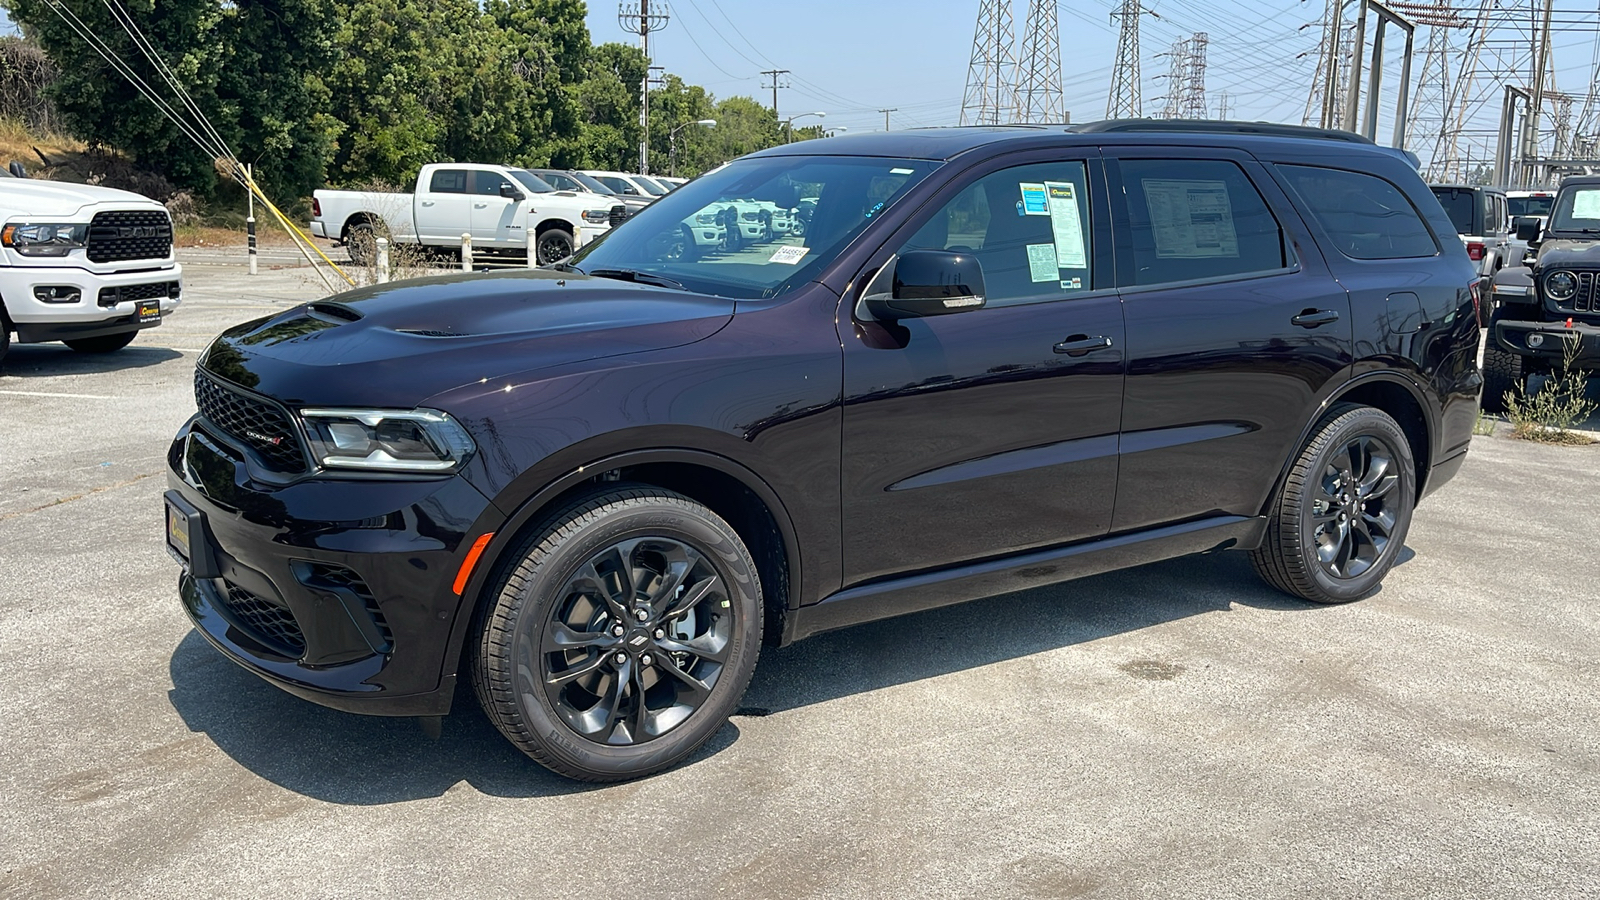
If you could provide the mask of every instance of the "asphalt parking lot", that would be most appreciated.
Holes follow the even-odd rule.
[[[524,758],[495,732],[464,691],[436,741],[412,721],[339,714],[292,698],[224,660],[192,632],[175,596],[176,567],[161,546],[165,443],[193,408],[190,380],[197,351],[221,328],[322,293],[306,268],[265,269],[257,278],[197,256],[188,267],[186,307],[117,355],[87,358],[56,345],[14,347],[0,381],[0,711],[0,897],[541,897],[1369,897],[1600,898],[1600,569],[1594,501],[1600,494],[1600,447],[1558,448],[1480,436],[1458,478],[1419,508],[1402,562],[1375,596],[1347,607],[1313,608],[1266,589],[1239,553],[1190,558],[856,628],[765,653],[740,715],[687,766],[644,781],[600,788],[564,781]]]

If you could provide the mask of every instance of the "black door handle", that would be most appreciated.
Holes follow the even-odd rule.
[[[1054,353],[1065,354],[1076,357],[1085,355],[1090,352],[1110,348],[1113,344],[1112,338],[1104,336],[1073,335],[1065,340],[1054,345]]]
[[[1340,317],[1338,312],[1334,310],[1320,310],[1308,309],[1290,319],[1292,324],[1309,329],[1336,322]]]

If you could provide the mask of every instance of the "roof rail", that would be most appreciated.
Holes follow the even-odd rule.
[[[1071,130],[1081,133],[1115,133],[1148,132],[1227,134],[1257,134],[1267,136],[1326,139],[1371,145],[1375,143],[1364,136],[1347,131],[1272,123],[1206,120],[1119,119],[1102,121],[1072,126]]]

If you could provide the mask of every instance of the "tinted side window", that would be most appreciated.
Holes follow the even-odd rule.
[[[548,173],[539,173],[542,178],[558,190],[565,191],[584,191],[583,187],[570,177],[559,173],[550,172]]]
[[[1432,257],[1440,251],[1417,210],[1394,185],[1380,178],[1360,173],[1312,166],[1279,165],[1278,169],[1288,181],[1302,204],[1326,231],[1334,244],[1345,256],[1356,259],[1388,259]],[[1449,191],[1466,197],[1470,207],[1471,191]]]
[[[434,193],[466,193],[468,172],[464,170],[439,169],[433,173],[430,183],[430,191]]]
[[[1474,235],[1473,215],[1474,193],[1469,189],[1447,188],[1436,187],[1432,190],[1459,235]],[[1280,166],[1281,170],[1287,171],[1289,167]]]
[[[473,193],[480,195],[498,196],[502,185],[511,185],[510,181],[499,173],[480,170],[473,170]]]
[[[602,183],[615,192],[619,194],[637,194],[638,190],[628,183],[623,179],[612,176],[593,176]]]
[[[1268,272],[1286,268],[1288,259],[1281,229],[1255,187],[1236,163],[1212,160],[1124,160],[1120,164],[1129,212],[1135,285],[1147,285]]]
[[[987,306],[1000,306],[1060,298],[1091,289],[1092,242],[1086,168],[1082,161],[1062,161],[1014,167],[984,176],[952,198],[900,250],[932,249],[971,252],[983,267]]]

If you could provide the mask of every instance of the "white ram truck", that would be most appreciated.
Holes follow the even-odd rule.
[[[108,353],[126,346],[140,329],[154,326],[179,306],[182,293],[182,268],[174,259],[171,217],[163,205],[139,194],[96,186],[24,178],[0,172],[0,361],[7,353],[13,332],[18,343],[61,341],[80,353]]]
[[[344,244],[357,265],[371,262],[377,236],[386,236],[394,243],[460,249],[464,233],[471,233],[473,249],[527,251],[531,230],[538,264],[560,261],[625,218],[627,209],[615,199],[585,192],[558,191],[528,170],[506,166],[457,163],[441,163],[422,166],[414,193],[326,190],[314,192],[311,234]]]

